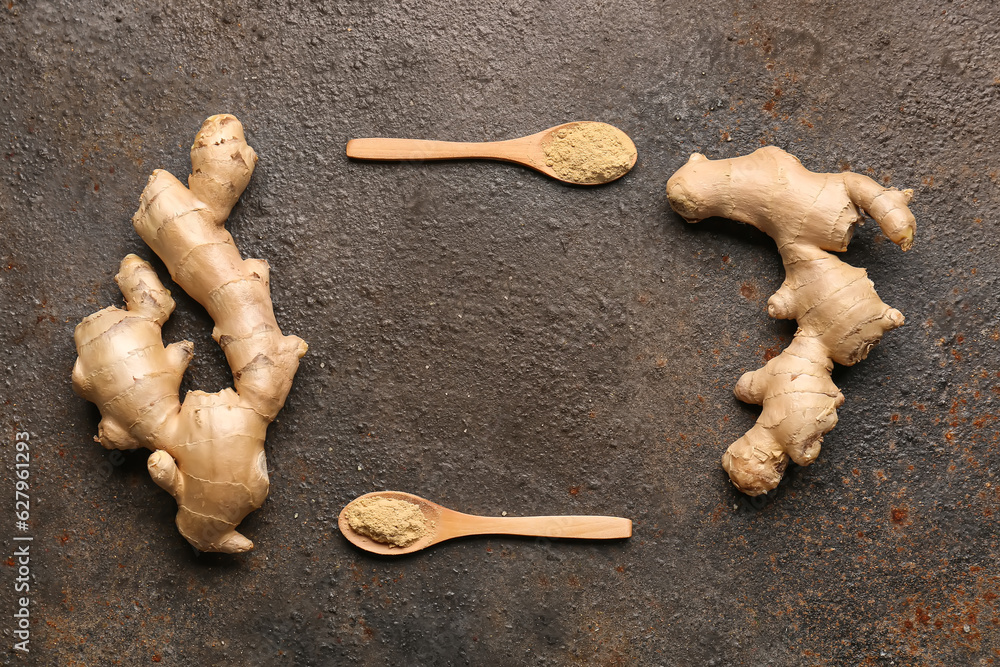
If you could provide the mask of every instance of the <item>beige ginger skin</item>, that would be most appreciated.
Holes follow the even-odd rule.
[[[823,436],[837,424],[837,410],[845,399],[830,377],[834,362],[850,366],[864,359],[886,332],[904,324],[903,315],[880,300],[865,270],[848,265],[830,253],[845,251],[864,210],[879,223],[885,235],[905,251],[912,245],[916,221],[907,207],[913,192],[884,188],[870,178],[854,173],[824,174],[807,171],[795,157],[772,145],[734,159],[710,160],[697,152],[667,182],[667,192],[672,208],[690,223],[713,217],[723,217],[752,225],[775,239],[787,274],[779,290],[768,300],[768,312],[771,317],[797,320],[798,328],[791,344],[759,370],[743,374],[734,390],[741,401],[764,406],[754,427],[730,446],[721,461],[736,488],[749,495],[761,495],[777,486],[790,459],[800,465],[809,465],[818,457]]]
[[[191,390],[181,404],[178,388],[194,347],[188,340],[163,346],[160,329],[174,309],[174,301],[149,264],[132,254],[123,259],[116,280],[126,300],[126,309],[110,307],[88,316],[74,330],[78,356],[72,375],[75,392],[98,406],[102,415],[97,440],[108,449],[152,449],[147,464],[152,480],[175,497],[178,507],[176,523],[181,534],[198,550],[232,553],[249,551],[254,544],[235,529],[245,516],[262,505],[269,487],[264,448],[266,428],[282,408],[306,345],[299,337],[282,335],[274,317],[269,290],[269,266],[264,260],[242,259],[224,223],[252,175],[258,157],[245,140],[242,125],[233,115],[215,115],[204,121],[191,149],[192,172],[187,187],[163,169],[152,172],[132,221],[136,231],[165,264],[175,282],[206,309],[216,324],[212,335],[225,352],[236,386],[213,394]]]

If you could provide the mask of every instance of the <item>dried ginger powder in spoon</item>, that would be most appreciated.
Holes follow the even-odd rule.
[[[635,158],[635,150],[620,139],[625,134],[609,124],[594,122],[582,122],[573,126],[563,128],[553,133],[551,138],[543,147],[547,165],[562,179],[580,184],[601,183],[616,179],[629,171]]]
[[[380,497],[357,500],[351,504],[345,515],[349,526],[356,532],[378,542],[398,547],[408,546],[427,534],[429,527],[428,522],[419,506],[404,500]]]

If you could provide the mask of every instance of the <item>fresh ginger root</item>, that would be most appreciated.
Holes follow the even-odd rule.
[[[78,356],[72,375],[74,390],[98,406],[102,415],[97,440],[108,449],[153,449],[147,463],[152,480],[175,497],[178,507],[176,523],[181,534],[199,550],[234,553],[251,550],[254,543],[235,530],[245,516],[262,505],[269,487],[264,448],[266,429],[282,407],[307,344],[297,337],[281,335],[270,300],[268,263],[260,259],[242,259],[224,223],[251,177],[258,156],[245,141],[242,126],[233,115],[216,115],[205,120],[191,148],[192,171],[187,188],[166,170],[154,170],[143,192],[132,224],[141,237],[160,257],[179,286],[205,307],[215,323],[213,338],[222,346],[233,373],[235,387],[212,394],[190,391],[181,405],[178,387],[192,355],[193,343],[185,341],[163,346],[160,329],[174,309],[174,301],[149,264],[133,254],[124,258],[116,279],[128,306],[123,310],[112,306],[86,317],[74,330]]]
[[[715,161],[696,153],[666,183],[671,207],[690,223],[717,216],[751,224],[776,241],[787,274],[781,288],[768,300],[768,312],[771,317],[797,320],[798,328],[790,345],[761,369],[743,374],[734,390],[741,401],[764,406],[754,427],[730,446],[721,461],[736,488],[749,495],[759,495],[777,487],[789,460],[807,466],[817,458],[824,435],[835,426],[844,397],[830,378],[834,362],[850,366],[864,359],[886,332],[904,324],[903,315],[880,300],[865,270],[853,267],[828,253],[845,251],[863,210],[878,222],[886,236],[906,251],[912,244],[916,221],[907,206],[913,190],[885,189],[871,179],[855,173],[821,174],[807,171],[795,157],[774,146],[762,148],[747,156]]]

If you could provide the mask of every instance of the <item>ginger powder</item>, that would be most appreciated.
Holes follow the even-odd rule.
[[[596,122],[582,122],[555,131],[543,148],[547,165],[562,179],[580,184],[603,183],[616,179],[629,171],[636,157],[634,146],[622,131],[608,124]]]
[[[429,523],[418,505],[404,500],[382,497],[357,500],[349,507],[345,516],[351,529],[358,533],[378,542],[392,546],[405,547],[412,544],[429,533]]]

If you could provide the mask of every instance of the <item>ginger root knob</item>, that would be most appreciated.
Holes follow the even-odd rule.
[[[768,300],[768,312],[771,317],[797,320],[798,328],[791,344],[762,368],[742,376],[734,390],[741,401],[762,405],[762,413],[753,428],[730,446],[721,461],[735,487],[750,495],[764,494],[778,485],[789,461],[809,466],[818,456],[823,438],[837,423],[837,410],[845,399],[830,377],[834,362],[849,365],[862,361],[887,331],[903,325],[903,314],[882,302],[864,270],[848,265],[830,253],[845,250],[864,210],[878,222],[886,236],[906,251],[912,246],[916,222],[908,207],[913,191],[889,189],[862,175],[850,173],[828,174],[810,172],[793,156],[775,147],[764,147],[747,156],[715,161],[697,153],[667,181],[667,195],[673,209],[690,223],[717,215],[755,226],[776,241],[787,275],[780,289]]]
[[[100,408],[99,442],[107,448],[131,449],[143,446],[153,451],[146,464],[154,482],[173,496],[178,506],[176,525],[183,536],[199,550],[238,553],[252,549],[254,544],[235,529],[247,514],[262,505],[269,488],[264,452],[265,431],[284,403],[306,345],[299,337],[282,335],[271,306],[266,262],[242,258],[223,223],[250,180],[258,157],[245,141],[242,125],[233,115],[216,115],[204,121],[191,149],[193,169],[188,188],[163,169],[154,171],[142,193],[133,224],[140,236],[160,257],[180,287],[204,306],[215,323],[215,337],[223,346],[236,386],[213,394],[192,390],[181,404],[178,389],[194,348],[188,340],[163,346],[160,329],[174,309],[174,302],[150,265],[133,254],[124,259],[116,279],[126,300],[126,309],[110,307],[86,317],[74,330],[78,356],[72,375],[74,390]]]

